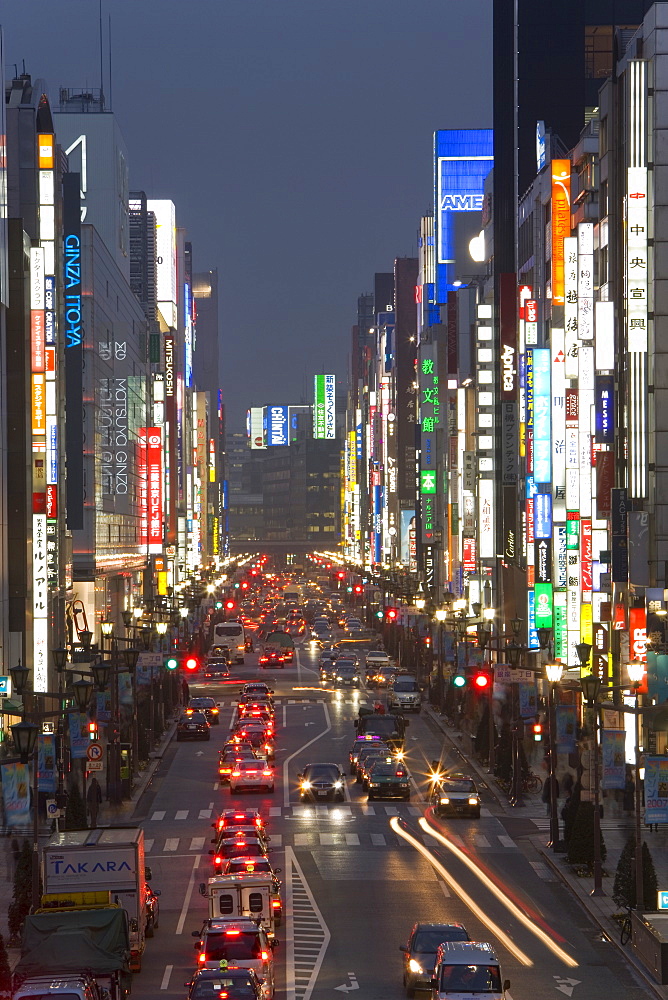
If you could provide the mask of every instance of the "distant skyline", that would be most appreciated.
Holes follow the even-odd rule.
[[[176,202],[177,224],[187,230],[196,271],[219,268],[222,385],[230,430],[242,430],[247,406],[311,401],[313,373],[334,371],[341,387],[346,381],[351,326],[355,323],[357,296],[373,289],[373,272],[391,270],[395,257],[416,255],[419,218],[432,210],[432,133],[439,128],[491,127],[491,0],[339,0],[335,5],[313,0],[164,0],[102,0],[104,87],[129,148],[131,189]],[[97,87],[100,83],[98,2],[85,0],[6,0],[1,11],[7,75],[24,71],[46,80],[54,110],[60,87]],[[111,14],[112,86],[108,85],[107,25]]]

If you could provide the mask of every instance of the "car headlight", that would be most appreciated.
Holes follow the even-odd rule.
[[[440,804],[442,805],[449,804],[450,801],[448,797],[442,797],[440,800]]]
[[[380,787],[379,783],[377,782],[371,782],[370,785],[371,788],[375,788]]]
[[[468,801],[468,805],[474,806],[478,805],[479,801],[478,797],[476,796],[471,796]]]
[[[334,782],[334,788],[337,789],[341,789],[343,786],[342,780],[338,780]]]
[[[303,780],[301,784],[301,788],[305,790],[307,790],[311,788],[311,782],[307,780]]]
[[[411,958],[409,962],[409,970],[414,973],[423,974],[423,970],[420,964],[415,959]]]

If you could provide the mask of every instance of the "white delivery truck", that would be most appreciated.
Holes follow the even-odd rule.
[[[124,908],[128,917],[130,937],[130,971],[140,972],[145,942],[146,914],[146,880],[151,874],[146,872],[144,861],[144,836],[142,828],[111,827],[61,832],[53,836],[42,852],[43,893],[60,897],[69,893],[98,892],[108,890],[111,895],[110,901]]]
[[[207,883],[201,883],[199,887],[200,894],[208,898],[210,919],[240,917],[251,918],[261,925],[271,940],[275,937],[275,931],[280,922],[276,915],[280,910],[280,901],[271,876],[263,874],[243,874],[215,876],[209,878]]]
[[[229,650],[229,659],[234,661],[238,664],[243,664],[245,660],[246,640],[245,632],[243,624],[238,621],[221,621],[214,624],[213,629],[212,644],[220,646],[228,646]]]

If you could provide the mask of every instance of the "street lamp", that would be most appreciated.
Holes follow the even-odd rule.
[[[61,674],[65,669],[68,657],[68,650],[65,648],[60,648],[52,650],[52,655],[54,663],[54,667],[57,673]]]
[[[435,610],[435,617],[438,623],[438,629],[437,633],[438,639],[437,671],[438,697],[438,705],[439,713],[443,711],[443,695],[444,681],[443,674],[442,641],[444,622],[447,616],[447,609],[440,608]]]
[[[598,733],[599,724],[597,707],[602,686],[602,680],[597,676],[591,673],[581,677],[580,682],[584,698],[590,708],[592,714],[594,737],[593,743],[594,765],[594,885],[591,896],[601,896],[605,895],[602,884],[601,836],[600,819],[600,803],[599,799],[600,791]],[[576,649],[582,668],[586,667],[591,651],[591,645],[587,643],[579,643]]]
[[[111,667],[109,662],[104,660],[98,660],[91,665],[91,671],[93,675],[95,685],[101,693],[105,692],[108,685],[111,671]]]
[[[127,629],[131,628],[133,623],[133,613],[131,609],[124,609],[121,614],[124,626]]]
[[[19,697],[23,696],[26,689],[28,678],[30,673],[29,669],[21,665],[20,659],[18,664],[10,669],[10,674],[14,691]]]
[[[94,684],[85,678],[81,678],[72,684],[72,689],[78,710],[81,714],[85,714],[94,688]]]
[[[21,763],[26,765],[30,757],[34,754],[38,733],[38,726],[33,723],[22,720],[21,722],[10,726],[13,740],[19,754]],[[37,810],[37,802],[33,802],[33,808]]]
[[[627,665],[628,677],[635,696],[635,838],[635,874],[636,896],[636,911],[641,912],[644,907],[644,888],[642,850],[641,808],[640,770],[641,756],[641,726],[639,700],[641,684],[645,674],[645,664],[638,660],[632,660]]]
[[[550,842],[553,852],[557,852],[560,848],[557,806],[557,780],[556,776],[557,762],[557,738],[556,715],[556,687],[560,683],[563,673],[563,664],[557,660],[545,663],[545,671],[549,686],[548,688],[549,700],[548,708],[550,739],[550,753],[549,757],[550,771]]]

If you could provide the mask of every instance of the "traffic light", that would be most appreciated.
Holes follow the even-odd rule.
[[[476,689],[480,691],[485,691],[489,690],[491,683],[491,677],[488,671],[480,670],[474,675],[473,684]]]
[[[539,721],[535,721],[531,727],[534,741],[538,742],[542,741],[543,737],[543,724]]]
[[[380,619],[384,618],[383,617],[383,612],[380,610],[376,612],[376,617]]]
[[[246,590],[249,588],[249,585],[247,581],[243,581],[241,584],[241,589]]]
[[[218,610],[222,609],[223,606],[222,601],[216,601],[215,604],[215,608]]]
[[[386,608],[385,613],[386,620],[389,622],[393,622],[396,621],[398,613],[396,608]]]
[[[186,658],[184,664],[185,668],[189,671],[194,671],[198,669],[199,663],[197,657],[191,655]]]
[[[235,609],[236,605],[234,600],[230,599],[228,599],[225,603],[225,610],[227,611],[231,611]]]
[[[345,571],[340,571],[338,572],[337,573],[337,579],[341,580],[345,580],[346,575]]]
[[[166,669],[172,671],[176,670],[179,665],[179,661],[177,657],[173,655],[169,655],[166,659],[164,664]]]
[[[462,673],[457,673],[452,679],[453,686],[457,688],[463,688],[466,684],[466,676]]]
[[[357,584],[354,588],[354,592],[355,594],[359,594],[363,593],[364,588],[361,584]]]
[[[94,720],[88,722],[88,732],[90,740],[95,740],[98,735],[98,731],[97,722]]]

